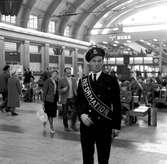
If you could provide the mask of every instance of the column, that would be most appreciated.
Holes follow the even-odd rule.
[[[161,74],[163,70],[162,68],[162,64],[163,58],[162,60],[163,57],[162,52],[163,54],[162,41],[160,41],[159,44],[160,49],[159,54],[159,71]]]
[[[29,48],[30,46],[30,41],[26,40],[21,44],[21,51],[20,58],[21,64],[24,66],[22,67],[29,68],[30,58]]]
[[[59,56],[58,63],[59,69],[59,73],[60,77],[62,77],[64,73],[65,63],[65,55],[64,51],[65,47],[63,45],[62,49],[63,49],[61,54]]]
[[[3,67],[4,67],[6,62],[5,61],[5,50],[4,41],[4,37],[2,36],[0,36],[0,72],[2,72]]]
[[[78,50],[76,47],[72,52],[72,60],[73,74],[76,78],[77,76],[78,70],[77,65],[78,51]]]
[[[89,68],[89,63],[85,60],[85,57],[84,57],[84,74],[87,75],[89,74],[90,68]],[[85,55],[84,55],[85,56]]]
[[[49,49],[50,45],[47,43],[45,44],[44,45],[41,50],[41,69],[42,71],[46,71],[49,67]]]

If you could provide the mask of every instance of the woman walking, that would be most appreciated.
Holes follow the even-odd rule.
[[[16,108],[16,107],[20,107],[20,99],[21,89],[21,85],[16,73],[17,72],[11,72],[11,76],[8,80],[8,100],[7,105],[10,109],[12,116],[16,116],[19,114],[15,112]]]
[[[48,79],[44,82],[43,91],[44,107],[45,113],[47,114],[49,123],[50,125],[50,133],[53,134],[55,133],[54,127],[54,123],[53,120],[55,116],[56,118],[57,109],[58,93],[58,71],[55,70],[50,73],[50,78]],[[46,125],[46,121],[44,124],[44,128]]]

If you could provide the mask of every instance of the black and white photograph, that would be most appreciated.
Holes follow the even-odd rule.
[[[0,164],[167,164],[167,39],[167,0],[0,0]]]

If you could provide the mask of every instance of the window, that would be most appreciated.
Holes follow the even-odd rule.
[[[51,56],[55,55],[54,51],[52,47],[49,47],[49,55]]]
[[[5,51],[16,51],[17,49],[17,44],[13,42],[5,42]]]
[[[65,56],[67,57],[71,57],[71,53],[69,49],[65,49],[64,52]]]
[[[27,27],[29,28],[36,29],[38,28],[38,17],[33,15],[30,15]]]
[[[64,31],[64,36],[65,36],[69,37],[70,35],[70,26],[69,25],[67,26],[66,27]]]
[[[30,45],[29,48],[29,52],[32,53],[39,53],[39,49],[37,45]]]
[[[2,15],[1,18],[2,21],[5,22],[13,24],[17,23],[16,22],[16,16],[12,16],[8,15],[9,16]]]
[[[116,58],[116,64],[123,64],[123,58]]]
[[[167,9],[167,5],[162,5],[164,6],[158,5],[160,6],[153,7],[149,9],[144,10],[136,13],[135,14],[128,17],[122,21],[122,24],[127,25],[137,25],[154,24],[161,24],[166,23],[167,19],[166,14]]]
[[[55,22],[54,21],[50,21],[49,23],[48,30],[49,33],[55,33]]]

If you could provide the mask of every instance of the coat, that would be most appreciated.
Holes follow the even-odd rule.
[[[56,81],[57,86],[56,89],[56,94],[54,92],[54,85],[51,79],[50,78],[48,79],[44,82],[43,91],[43,97],[44,101],[51,102],[53,103],[54,101],[58,101],[58,82]],[[56,95],[56,99],[55,98]]]
[[[8,80],[10,76],[8,73],[4,72],[0,75],[0,93],[5,92],[7,91],[8,85]]]
[[[61,79],[60,78],[59,85],[59,92],[61,96],[61,104],[65,104],[67,100],[69,93],[69,86],[70,88],[68,81],[66,77],[65,77]],[[75,98],[77,94],[77,82],[75,78],[71,77],[72,83],[72,88],[74,96]],[[68,88],[64,91],[63,88],[67,88],[66,87]]]
[[[90,106],[84,94],[81,83],[81,79],[79,82],[78,86],[76,103],[77,107],[77,111],[79,116],[79,119],[82,114],[88,114],[94,123],[101,121],[101,124],[108,125],[106,126],[110,128],[108,129],[120,129],[121,127],[121,111],[120,92],[120,88],[116,77],[115,76],[111,76],[103,72],[102,72],[98,79],[97,79],[96,83],[93,83],[91,76],[87,76],[90,80],[91,87],[97,97],[105,104],[110,107],[111,105],[113,106],[112,119],[113,120],[110,120],[106,118],[101,115]],[[82,122],[80,118],[81,124]]]
[[[8,80],[8,99],[7,106],[10,107],[20,107],[20,99],[21,89],[21,85],[19,79],[18,79],[14,77],[10,77]]]

